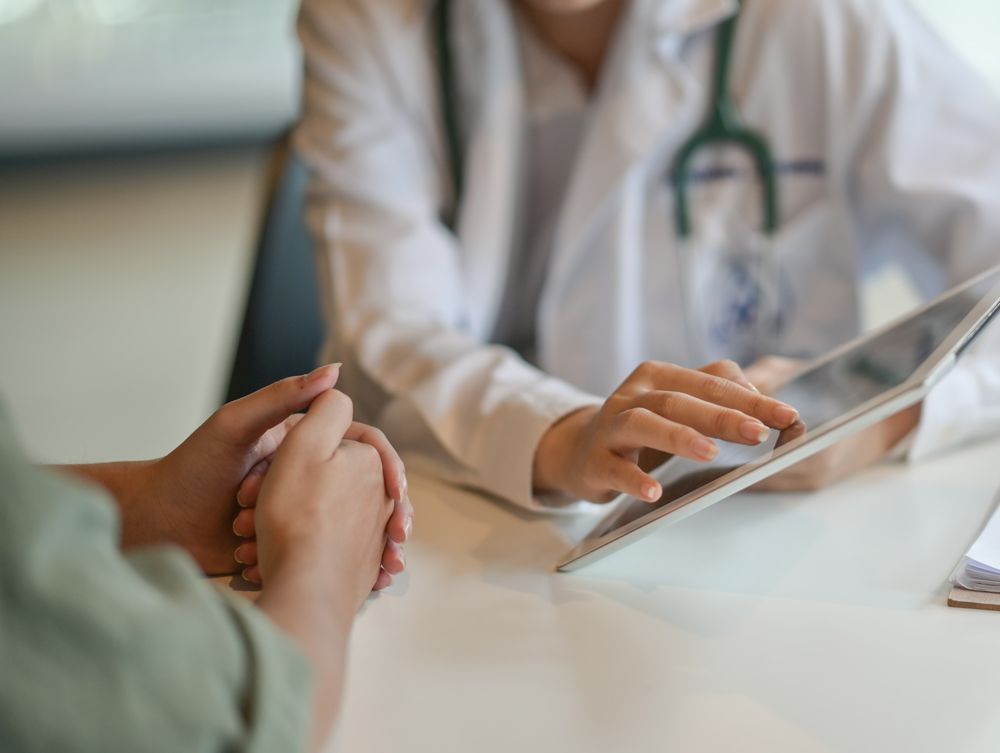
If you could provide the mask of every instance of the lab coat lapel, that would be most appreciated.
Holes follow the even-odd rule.
[[[553,259],[543,297],[540,326],[541,361],[555,373],[589,373],[561,361],[579,358],[572,347],[557,341],[556,333],[567,331],[562,318],[571,317],[566,304],[586,295],[592,304],[609,307],[604,323],[608,344],[615,343],[616,352],[603,354],[608,373],[587,388],[604,387],[632,367],[643,349],[638,337],[621,330],[638,329],[636,303],[629,298],[628,287],[645,245],[642,241],[643,206],[648,181],[665,179],[671,154],[705,118],[707,95],[703,82],[690,67],[704,62],[681,59],[682,46],[692,35],[710,28],[738,10],[737,0],[634,0],[618,32],[599,85],[594,108],[558,225]],[[597,253],[589,247],[598,242],[603,270],[581,275],[576,272],[581,263],[594,264]],[[605,290],[580,290],[579,286],[595,276],[605,281]]]
[[[565,245],[571,248],[586,233],[602,202],[621,185],[622,178],[632,169],[643,165],[660,150],[673,149],[704,120],[706,94],[702,85],[679,55],[683,42],[692,35],[710,28],[737,11],[739,3],[734,0],[634,0],[614,42],[607,68],[600,81],[592,120],[582,147],[561,223]]]
[[[462,200],[457,228],[466,257],[463,270],[467,291],[471,331],[477,337],[487,340],[494,328],[508,269],[509,252],[515,246],[520,228],[519,195],[523,177],[523,146],[525,118],[525,98],[516,25],[507,3],[496,0],[470,0],[456,4],[458,22],[466,33],[454,35],[466,44],[458,52],[463,102],[471,104],[464,108],[460,118],[466,138],[465,151],[466,193]]]

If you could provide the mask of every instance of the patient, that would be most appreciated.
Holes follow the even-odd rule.
[[[316,750],[327,736],[339,706],[347,642],[354,615],[374,587],[383,586],[404,567],[401,546],[410,531],[412,515],[401,461],[381,433],[354,423],[352,401],[333,388],[340,373],[335,365],[283,381],[221,408],[172,453],[157,461],[73,467],[54,472],[31,467],[16,448],[9,422],[0,409],[0,677],[0,751]],[[202,576],[234,570],[233,550],[241,544],[232,527],[237,492],[256,503],[255,515],[240,518],[253,528],[252,558],[264,585],[256,603],[215,590]]]

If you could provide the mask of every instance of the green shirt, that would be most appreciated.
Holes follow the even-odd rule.
[[[124,556],[118,547],[119,525],[114,504],[94,489],[29,465],[16,447],[6,415],[0,405],[0,752],[9,753],[36,751],[155,752],[264,751],[268,753],[305,750],[311,707],[310,673],[303,656],[252,604],[212,587],[182,551],[160,547]]]

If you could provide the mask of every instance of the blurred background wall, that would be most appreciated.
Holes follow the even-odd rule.
[[[276,148],[298,110],[300,58],[292,29],[297,0],[0,0],[0,390],[32,454],[41,461],[64,461],[150,457],[167,451],[217,405],[228,383],[267,202],[275,182]],[[1000,4],[994,0],[914,0],[935,26],[1000,92],[1000,48],[992,37],[1000,24]],[[882,321],[907,304],[906,284],[888,270],[879,277],[867,304],[870,322]]]
[[[293,122],[298,109],[300,58],[293,29],[297,0],[0,0],[0,389],[31,452],[41,460],[80,461],[113,457],[134,458],[160,455],[181,439],[217,405],[228,380],[273,171],[275,144]]]
[[[996,39],[996,32],[1000,25],[1000,4],[994,0],[911,0],[912,4],[921,10],[927,18],[966,60],[983,74],[1000,92],[1000,52]]]

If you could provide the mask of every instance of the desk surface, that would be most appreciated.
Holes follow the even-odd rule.
[[[424,751],[587,753],[663,751],[816,752],[820,751],[995,752],[1000,744],[1000,615],[945,607],[949,571],[985,522],[1000,479],[1000,443],[991,443],[916,466],[884,466],[816,495],[741,495],[656,534],[574,575],[555,574],[550,568],[584,521],[531,517],[419,476],[410,478],[417,512],[415,537],[407,549],[409,573],[365,608],[355,628],[345,706],[330,753]]]

